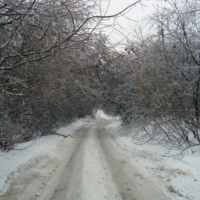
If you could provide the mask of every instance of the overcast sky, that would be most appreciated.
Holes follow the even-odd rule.
[[[126,12],[125,16],[118,17],[116,21],[115,20],[115,25],[114,29],[109,28],[104,28],[104,32],[108,35],[112,43],[116,43],[121,42],[126,43],[127,39],[125,39],[125,35],[131,37],[133,28],[135,26],[136,22],[140,21],[142,18],[148,15],[152,12],[153,12],[154,8],[157,4],[163,4],[164,0],[142,0],[140,4],[139,2],[136,6],[134,6]],[[112,15],[117,13],[123,10],[123,9],[137,1],[138,0],[109,0],[102,0],[101,2],[102,8],[103,10],[107,10],[106,15]],[[109,19],[106,23],[109,24],[113,24],[113,19]]]

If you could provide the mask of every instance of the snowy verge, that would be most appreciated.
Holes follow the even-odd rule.
[[[133,129],[126,137],[123,133],[127,131],[121,127],[121,123],[119,119],[113,118],[110,124],[105,127],[108,133],[110,133],[112,138],[123,153],[130,161],[131,165],[147,178],[154,182],[164,195],[170,197],[171,199],[184,200],[186,199],[191,200],[199,200],[200,198],[199,187],[200,189],[200,152],[195,152],[194,154],[190,151],[186,152],[184,157],[180,160],[173,157],[162,157],[169,151],[161,146],[153,144],[147,143],[143,145],[136,145],[137,141],[133,140],[134,131],[138,131],[138,129]],[[106,119],[109,117],[105,117]],[[104,117],[104,115],[101,116]]]
[[[8,176],[15,171],[16,171],[19,166],[24,164],[28,162],[30,159],[34,159],[35,158],[40,154],[45,154],[51,152],[52,155],[53,153],[52,149],[53,150],[59,142],[61,142],[65,138],[54,135],[47,135],[49,136],[44,136],[36,140],[20,144],[18,144],[15,150],[12,150],[8,152],[0,152],[0,194],[4,193],[5,192],[7,188],[6,184]],[[65,135],[73,135],[79,128],[85,124],[86,124],[91,120],[88,118],[79,120],[81,119],[75,121],[71,124],[67,126],[61,128],[56,131],[59,133]],[[71,137],[69,137],[64,140],[69,142],[70,138]]]
[[[57,130],[57,132],[63,135],[73,135],[76,130],[77,130],[82,126],[87,123],[91,122],[92,120],[92,119],[88,117],[89,118],[79,119],[75,121],[71,124],[60,128]]]

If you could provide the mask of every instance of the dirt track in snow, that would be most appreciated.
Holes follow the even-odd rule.
[[[8,190],[0,199],[5,200],[36,200],[86,200],[90,199],[95,200],[111,199],[126,200],[162,200],[167,199],[160,191],[156,189],[153,183],[148,181],[130,165],[129,161],[112,140],[109,139],[108,135],[105,131],[104,126],[110,122],[99,117],[96,123],[86,125],[76,132],[76,138],[66,142],[61,143],[54,151],[57,151],[58,157],[48,157],[48,155],[40,155],[36,160],[30,161],[29,165],[23,166],[19,169],[16,175],[12,177],[11,185]]]

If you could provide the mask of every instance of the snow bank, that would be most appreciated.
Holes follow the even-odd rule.
[[[126,157],[130,159],[130,163],[142,174],[146,177],[153,181],[162,192],[166,196],[170,197],[172,199],[182,200],[186,199],[193,200],[199,200],[200,198],[199,187],[200,189],[200,152],[195,152],[194,154],[190,151],[185,152],[185,156],[181,159],[177,159],[174,157],[164,157],[168,151],[168,150],[158,145],[147,143],[143,145],[136,145],[137,141],[133,140],[134,131],[139,131],[139,129],[132,129],[132,132],[128,135],[125,136],[123,133],[124,129],[121,128],[121,123],[118,119],[114,119],[106,128],[106,129],[111,135],[114,140],[118,146],[123,152]]]
[[[90,118],[86,118],[84,119],[80,119],[75,121],[71,124],[65,127],[62,127],[57,130],[57,132],[63,135],[73,135],[73,133],[77,130],[83,125],[86,123],[91,122],[91,119]]]
[[[8,152],[0,152],[0,194],[4,192],[6,190],[5,185],[7,178],[12,172],[16,171],[19,166],[29,161],[29,160],[34,158],[40,154],[44,154],[55,148],[58,143],[63,140],[63,137],[61,137],[54,135],[48,135],[50,136],[45,136],[33,141],[28,142],[17,145],[16,149]],[[89,122],[89,119],[83,119],[81,120],[77,120],[72,123],[72,124],[65,127],[63,127],[57,130],[58,133],[66,135],[73,135],[75,132],[77,130],[83,125]],[[70,139],[70,137],[69,137],[65,139],[66,141]]]

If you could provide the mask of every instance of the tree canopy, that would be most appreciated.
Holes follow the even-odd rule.
[[[1,0],[0,6],[0,147],[4,150],[10,150],[18,143],[34,139],[40,136],[53,133],[55,129],[75,119],[91,115],[98,109],[102,109],[108,114],[121,117],[123,125],[130,124],[139,126],[145,130],[135,136],[139,141],[146,142],[152,140],[156,141],[170,149],[177,148],[186,149],[200,144],[199,130],[200,126],[200,63],[199,30],[200,3],[198,0],[192,1],[169,0],[166,7],[157,7],[154,13],[144,21],[149,29],[148,34],[144,34],[138,26],[133,31],[134,39],[129,39],[124,52],[118,52],[108,46],[109,40],[100,27],[102,20],[120,15],[130,7],[141,1],[137,1],[114,16],[104,16],[98,15],[99,1],[95,0],[81,0],[77,1],[69,0],[35,0],[31,1],[7,0]]]

